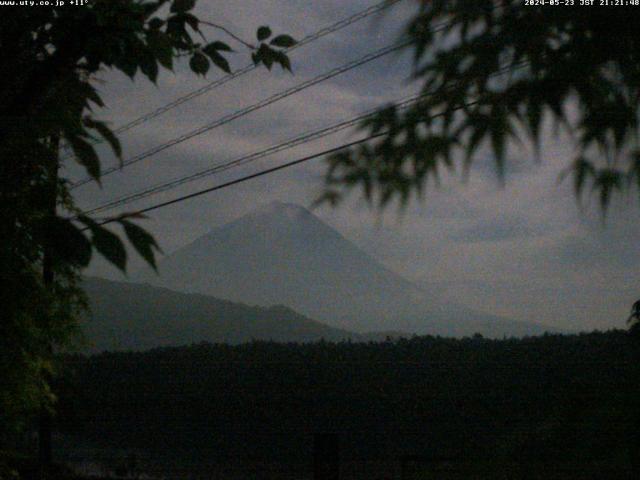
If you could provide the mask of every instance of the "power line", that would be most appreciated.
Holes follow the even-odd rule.
[[[370,62],[410,45],[410,41],[406,40],[392,44],[372,52],[366,55],[288,89],[275,94],[259,102],[222,117],[178,137],[150,149],[140,154],[123,161],[121,165],[108,168],[101,174],[101,178],[118,171],[123,167],[134,164],[159,153],[171,147],[226,124],[255,111],[266,107],[283,99]],[[93,181],[92,177],[87,177],[71,185],[71,190]]]
[[[195,173],[155,185],[131,194],[125,195],[83,212],[84,216],[111,210],[115,208],[177,187],[245,164],[250,163],[276,153],[287,150],[336,133],[353,126],[376,113],[379,109],[376,108],[354,117],[298,136],[281,143],[227,162],[221,163]],[[404,109],[433,94],[429,92],[406,98],[392,104],[394,108]],[[509,71],[513,72],[526,66],[527,62],[521,62],[516,65],[505,67],[493,73],[491,77],[497,76]],[[476,102],[470,102],[469,105]]]
[[[219,190],[226,188],[260,177],[291,167],[328,155],[330,155],[384,136],[390,133],[386,130],[339,146],[313,154],[270,168],[227,182],[192,193],[185,195],[141,209],[124,216],[133,216],[140,215],[194,198]],[[448,113],[468,107],[477,102],[468,102],[445,112],[444,111],[429,118],[436,118]],[[103,225],[117,221],[119,217],[102,220],[99,224]],[[87,231],[87,228],[82,229]]]
[[[353,126],[377,112],[377,108],[358,116],[314,131],[308,132],[263,150],[246,155],[228,162],[221,163],[187,176],[180,177],[170,181],[158,184],[138,192],[120,197],[109,202],[83,212],[83,215],[90,215],[109,210],[177,187],[181,185],[255,161],[276,153],[287,150],[336,133]],[[405,108],[423,98],[425,94],[415,96],[393,104],[397,108]]]
[[[136,211],[124,216],[137,216],[200,196],[250,180],[312,160],[322,156],[329,155],[385,135],[389,132],[384,131],[355,141],[314,154],[274,167],[221,184],[167,201]],[[98,222],[98,225],[103,225],[115,222],[119,218],[111,218]],[[85,232],[90,227],[85,227],[80,230]],[[72,218],[77,220],[77,217]]]
[[[183,96],[178,98],[173,101],[118,128],[114,132],[118,134],[131,129],[149,120],[161,115],[174,108],[182,104],[206,93],[230,81],[254,70],[259,67],[252,62],[239,70],[225,76]],[[295,45],[285,50],[288,53],[294,50],[342,29],[389,7],[403,0],[386,0],[333,24],[305,37]]]
[[[119,127],[113,130],[114,134],[120,134],[132,129],[148,121],[158,117],[175,108],[187,102],[219,87],[258,68],[258,66],[252,62],[244,67],[209,83],[178,98]],[[293,46],[283,50],[288,53],[338,31],[373,15],[400,2],[401,0],[385,0],[321,29],[316,32],[306,36]],[[73,154],[66,154],[63,159],[69,158]],[[103,143],[99,140],[94,143]]]
[[[150,149],[102,172],[101,178],[117,171],[124,167],[141,161],[159,153],[171,147],[226,124],[255,111],[266,107],[281,100],[313,86],[342,74],[408,46],[413,42],[408,38],[369,53],[358,59],[349,62],[286,90],[275,94],[257,103],[215,120],[212,122]],[[429,30],[432,34],[445,30],[456,23],[456,19],[440,23]],[[70,185],[71,190],[93,181],[91,176]]]
[[[354,141],[314,154],[306,156],[296,160],[249,175],[218,185],[154,205],[137,211],[128,215],[140,215],[184,201],[244,182],[315,159],[324,156],[339,152],[343,150],[386,135],[389,132],[385,131]],[[116,218],[111,218],[98,223],[102,225],[114,222]]]
[[[134,212],[129,214],[130,216],[143,214],[203,195],[235,185],[297,165],[304,163],[317,158],[339,152],[348,148],[365,143],[388,134],[389,132],[385,130],[345,144],[291,161],[281,165],[273,167],[218,185],[211,187],[167,201],[156,204]],[[467,102],[451,109],[431,116],[430,119],[434,119],[458,110],[466,108],[477,103],[478,100]],[[530,63],[525,61],[496,71],[492,76],[496,76],[508,71],[515,71],[527,66]],[[117,221],[117,218],[110,218],[98,223],[102,225]]]

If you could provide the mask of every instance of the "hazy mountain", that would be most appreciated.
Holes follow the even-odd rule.
[[[187,294],[150,286],[88,278],[83,285],[89,297],[91,316],[84,324],[84,333],[89,343],[88,349],[92,351],[111,350],[141,350],[159,346],[177,346],[208,341],[214,343],[229,343],[233,344],[257,340],[293,341],[298,342],[314,341],[323,338],[334,341],[357,337],[349,332],[331,327],[307,318],[285,306],[254,307],[197,294]]]
[[[286,305],[307,316],[335,327],[360,332],[388,330],[425,334],[467,335],[479,332],[489,336],[541,334],[548,328],[539,325],[522,323],[476,312],[460,306],[439,304],[425,292],[385,267],[301,206],[276,202],[223,226],[219,227],[163,259],[159,265],[160,276],[149,270],[134,276],[134,280],[186,292],[206,294],[234,301],[265,306]]]

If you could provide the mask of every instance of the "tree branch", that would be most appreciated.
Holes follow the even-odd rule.
[[[245,41],[236,35],[225,27],[211,22],[200,20],[199,23],[205,25],[221,30],[231,37],[251,50],[255,50],[255,46]]]

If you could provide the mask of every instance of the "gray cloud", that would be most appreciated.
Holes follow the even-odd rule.
[[[491,154],[485,150],[476,160],[468,182],[462,182],[459,174],[443,174],[441,187],[429,187],[423,201],[413,200],[401,214],[394,205],[382,213],[365,205],[356,191],[340,209],[319,208],[315,213],[392,269],[443,297],[487,312],[569,328],[622,326],[629,305],[639,293],[637,268],[640,252],[635,246],[640,232],[634,198],[627,199],[614,207],[605,229],[593,205],[581,213],[569,183],[557,184],[558,176],[574,154],[569,138],[551,136],[553,129],[549,125],[544,138],[541,163],[537,164],[530,148],[514,146],[509,150],[506,186],[499,187]],[[409,62],[406,55],[388,57],[322,84],[164,152],[105,179],[103,190],[90,185],[74,191],[79,205],[86,207],[268,147],[311,129],[349,118],[367,109],[415,92],[418,85],[407,84]],[[293,56],[295,75],[259,70],[207,94],[121,136],[128,157],[298,83],[398,38],[400,27],[415,6],[414,2],[401,2],[402,6],[376,21],[368,21],[298,50]],[[274,199],[309,205],[322,189],[323,162],[316,161],[153,213],[146,223],[168,253],[212,229]],[[247,39],[261,23],[300,37],[371,4],[366,0],[312,2],[264,0],[238,0],[234,2],[200,2],[199,15],[230,25]],[[105,72],[101,89],[109,108],[100,114],[117,126],[211,81],[193,77],[183,65],[173,74],[163,74],[157,87],[140,80],[133,82],[121,75]],[[347,132],[196,182],[127,207],[140,208],[324,149],[355,137]],[[116,278],[120,275],[102,261],[95,261],[88,272]],[[239,67],[248,61],[248,53],[239,51],[232,62]],[[72,164],[64,171],[74,179],[84,174]],[[142,263],[135,259],[130,269],[142,268]],[[115,162],[106,150],[101,150],[108,162]]]
[[[537,229],[536,227],[529,224],[527,218],[499,218],[492,220],[485,219],[450,236],[450,240],[467,243],[493,241],[514,240],[526,237],[543,234],[544,230]]]

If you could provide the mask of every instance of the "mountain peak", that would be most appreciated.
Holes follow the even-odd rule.
[[[253,212],[257,214],[278,215],[283,215],[289,218],[296,218],[301,216],[312,215],[307,209],[297,204],[278,201],[273,201],[258,208],[258,209]]]
[[[434,334],[513,333],[530,329],[452,305],[438,305],[430,293],[422,291],[400,276],[389,270],[302,206],[283,202],[271,202],[244,216],[217,228],[163,259],[159,264],[160,277],[151,272],[137,279],[175,290],[208,295],[233,301],[263,306],[286,305],[305,316],[325,323],[330,326],[353,331],[392,330]]]

